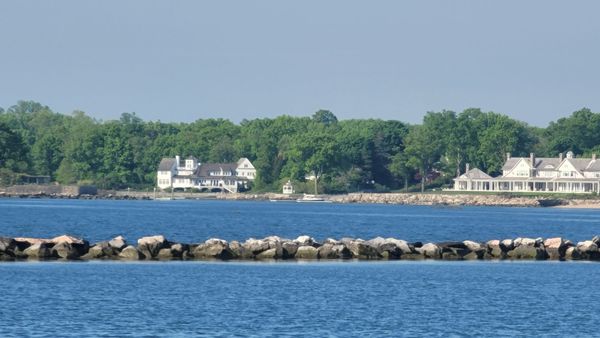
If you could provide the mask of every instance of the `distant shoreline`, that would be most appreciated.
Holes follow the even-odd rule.
[[[489,194],[420,193],[351,193],[340,195],[320,195],[325,199],[334,203],[351,204],[385,204],[408,205],[423,205],[457,207],[464,206],[493,206],[516,207],[553,207],[571,209],[600,209],[600,199],[582,197],[578,198],[571,196],[563,198],[554,195],[546,197],[538,196]],[[129,191],[125,190],[117,191],[98,190],[96,194],[81,194],[46,192],[41,189],[37,190],[30,189],[26,192],[13,192],[0,189],[0,197],[11,198],[18,198],[79,199],[132,200],[166,200],[170,199],[185,200],[257,200],[294,201],[303,195],[298,194],[290,195],[278,193],[263,193],[259,194],[245,193],[201,193],[179,192],[172,193],[164,192],[157,192]]]

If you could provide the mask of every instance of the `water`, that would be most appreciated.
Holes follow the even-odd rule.
[[[350,237],[367,239],[378,236],[399,238],[411,241],[482,240],[524,237],[550,237],[559,236],[574,240],[590,239],[600,232],[600,210],[582,209],[563,209],[482,207],[445,208],[422,206],[347,204],[317,204],[273,202],[223,201],[138,201],[48,200],[0,199],[0,235],[13,236],[51,237],[65,233],[84,237],[93,242],[109,239],[117,235],[123,235],[131,241],[146,235],[163,234],[169,239],[177,241],[198,242],[214,237],[230,240],[243,240],[250,237],[261,238],[271,235],[294,238],[305,233],[318,239]]]
[[[21,262],[0,264],[0,337],[44,336],[153,336],[179,337],[198,336],[252,336],[261,337],[304,336],[531,336],[599,336],[600,306],[593,291],[600,276],[600,264],[591,262],[397,262],[227,263],[193,262]],[[184,201],[159,202],[125,201],[0,200],[0,233],[4,235],[51,236],[64,233],[78,234],[92,240],[103,240],[119,233],[131,239],[147,234],[161,233],[175,240],[198,241],[210,237],[237,239],[275,234],[292,237],[305,233],[319,238],[349,236],[368,238],[380,235],[415,240],[485,239],[524,236],[564,236],[576,240],[588,238],[600,232],[596,210],[493,208],[463,208],[457,209],[380,205],[316,205],[258,202]]]

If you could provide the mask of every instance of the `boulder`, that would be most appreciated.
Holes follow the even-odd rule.
[[[345,245],[341,244],[334,244],[326,243],[317,249],[318,253],[318,259],[348,259],[352,257],[352,253],[350,251]]]
[[[118,256],[120,259],[127,260],[140,260],[145,258],[141,252],[135,247],[131,245],[128,246],[122,249]]]
[[[260,260],[264,260],[281,258],[279,255],[278,257],[277,248],[272,248],[264,251],[263,251],[257,255],[256,256],[255,258]]]
[[[298,249],[300,245],[294,241],[288,241],[282,243],[282,247],[285,259],[286,258],[294,258]]]
[[[507,253],[507,256],[512,259],[535,260],[541,260],[546,259],[547,255],[546,256],[546,251],[541,248],[529,245],[525,245],[521,244],[521,245],[517,246],[512,250]]]
[[[247,250],[244,246],[237,241],[231,241],[229,245],[230,249],[234,255],[234,256],[239,258],[242,259],[253,259],[254,257],[254,253],[253,255],[252,251]]]
[[[564,259],[566,248],[565,241],[559,237],[554,238],[549,238],[545,240],[543,244],[546,251],[549,259],[553,260],[557,260]]]
[[[514,240],[510,239],[505,239],[500,242],[500,245],[503,251],[506,252],[511,250],[515,248]]]
[[[328,238],[323,241],[323,244],[329,244],[336,245],[341,244],[341,242],[335,239],[331,238]]]
[[[581,259],[581,254],[577,248],[573,246],[569,247],[568,247],[565,252],[564,259],[569,260],[577,260]]]
[[[227,260],[232,259],[236,257],[233,251],[229,247],[228,243],[225,240],[211,239],[202,244],[201,244],[194,248],[191,253],[194,258],[199,259],[216,259]]]
[[[261,239],[257,239],[251,238],[247,240],[242,244],[243,249],[248,252],[255,256],[264,251],[269,249],[269,242]]]
[[[599,260],[600,258],[600,253],[598,249],[598,245],[589,239],[588,241],[578,242],[576,247],[582,259],[593,260]]]
[[[312,260],[314,259],[318,259],[318,249],[312,246],[308,245],[301,245],[303,246],[299,246],[295,255],[296,260],[297,259],[308,259]]]
[[[171,254],[176,258],[182,258],[185,251],[189,250],[189,246],[187,244],[175,243],[170,246]]]
[[[34,244],[44,243],[48,243],[51,241],[47,239],[36,238],[24,237],[17,237],[13,239],[16,240],[14,241],[28,243],[29,245],[30,246]]]
[[[156,257],[156,258],[160,260],[171,260],[177,258],[173,253],[173,250],[170,248],[164,248],[160,250],[159,251]]]
[[[117,254],[112,247],[105,240],[104,242],[100,242],[95,244],[88,249],[87,253],[86,253],[79,258],[86,260],[105,258],[113,258]]]
[[[62,236],[58,236],[51,239],[50,242],[55,244],[62,243],[75,244],[82,245],[88,242],[82,239],[67,235],[60,235]]]
[[[63,259],[69,259],[67,260],[78,259],[82,254],[84,252],[77,248],[76,245],[66,242],[61,242],[54,245],[51,250],[52,254],[57,257]]]
[[[422,246],[422,247],[414,249],[418,252],[422,254],[425,258],[440,259],[441,257],[441,249],[436,244],[432,243],[427,243]]]
[[[7,252],[12,253],[13,253],[17,245],[17,242],[12,238],[4,237],[0,237],[0,252],[7,253]]]
[[[297,237],[294,241],[300,245],[298,246],[314,246],[316,242],[312,237],[306,235],[302,235],[302,236]]]
[[[504,258],[506,255],[505,246],[501,244],[502,243],[498,240],[491,240],[486,243],[487,249],[487,254],[488,258]]]
[[[161,235],[157,235],[153,236],[149,236],[140,238],[137,242],[138,244],[138,250],[147,258],[145,259],[150,259],[156,257],[158,253],[161,249],[169,247],[169,244],[165,237]]]
[[[516,238],[514,242],[514,247],[525,246],[535,247],[538,242],[536,239],[528,238]]]
[[[593,242],[600,247],[600,236],[597,235],[592,238],[592,242]]]
[[[23,251],[27,258],[34,259],[48,259],[54,257],[51,250],[51,245],[45,242],[39,242],[30,246]]]
[[[598,252],[598,245],[592,241],[591,240],[587,240],[589,241],[578,242],[576,247],[580,252],[585,253]]]
[[[410,247],[409,243],[406,241],[393,238],[386,238],[385,242],[387,243],[385,244],[393,244],[398,248],[399,248],[402,253],[402,254],[406,254],[414,252],[413,251]]]
[[[120,250],[124,249],[127,245],[127,243],[124,237],[122,236],[117,236],[109,241],[108,244],[113,248],[120,251]]]
[[[351,251],[353,258],[362,259],[380,259],[382,256],[378,253],[377,249],[367,244],[364,240],[358,239],[354,240],[345,238],[340,241]]]

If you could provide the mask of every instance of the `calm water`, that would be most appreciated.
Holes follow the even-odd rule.
[[[46,262],[0,263],[0,337],[43,336],[288,336],[506,336],[599,336],[600,306],[594,291],[600,277],[600,264],[584,262],[427,262],[208,263],[204,262],[156,262],[136,263],[102,262],[74,263]],[[211,237],[238,239],[276,234],[291,237],[305,233],[318,238],[349,236],[368,238],[380,235],[415,240],[485,239],[524,236],[563,236],[577,240],[600,233],[599,212],[591,210],[492,208],[441,208],[375,205],[349,205],[203,201],[172,201],[168,202],[124,201],[0,200],[0,233],[4,235],[51,236],[64,233],[81,235],[94,241],[121,234],[132,240],[143,235],[159,233],[176,240],[199,241]]]
[[[371,238],[378,236],[399,238],[411,241],[476,240],[482,241],[496,238],[537,237],[561,236],[574,240],[592,239],[593,235],[600,234],[600,210],[487,207],[445,208],[422,206],[411,206],[348,204],[314,204],[281,202],[215,201],[128,201],[50,200],[0,199],[0,235],[11,236],[31,236],[50,237],[66,233],[85,237],[91,241],[106,240],[120,234],[133,241],[143,235],[163,234],[169,239],[180,241],[196,242],[215,237],[231,240],[243,240],[249,237],[262,237],[276,235],[293,238],[305,233],[318,239],[349,237]]]

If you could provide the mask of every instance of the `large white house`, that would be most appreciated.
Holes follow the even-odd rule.
[[[157,173],[157,184],[158,188],[163,189],[169,188],[176,189],[185,189],[194,188],[204,191],[208,191],[217,190],[231,192],[237,192],[248,187],[248,182],[254,180],[256,176],[256,170],[250,161],[246,158],[241,158],[235,163],[200,163],[195,157],[191,156],[182,161],[179,155],[174,158],[163,158],[159,165]]]
[[[532,152],[529,158],[522,157],[514,158],[507,152],[506,161],[502,169],[502,176],[492,177],[476,168],[470,170],[468,163],[465,173],[454,179],[454,191],[491,191],[548,192],[571,193],[600,193],[600,163],[595,154],[590,158],[575,158],[572,152],[568,152],[564,158],[562,154],[555,158],[536,158]]]

